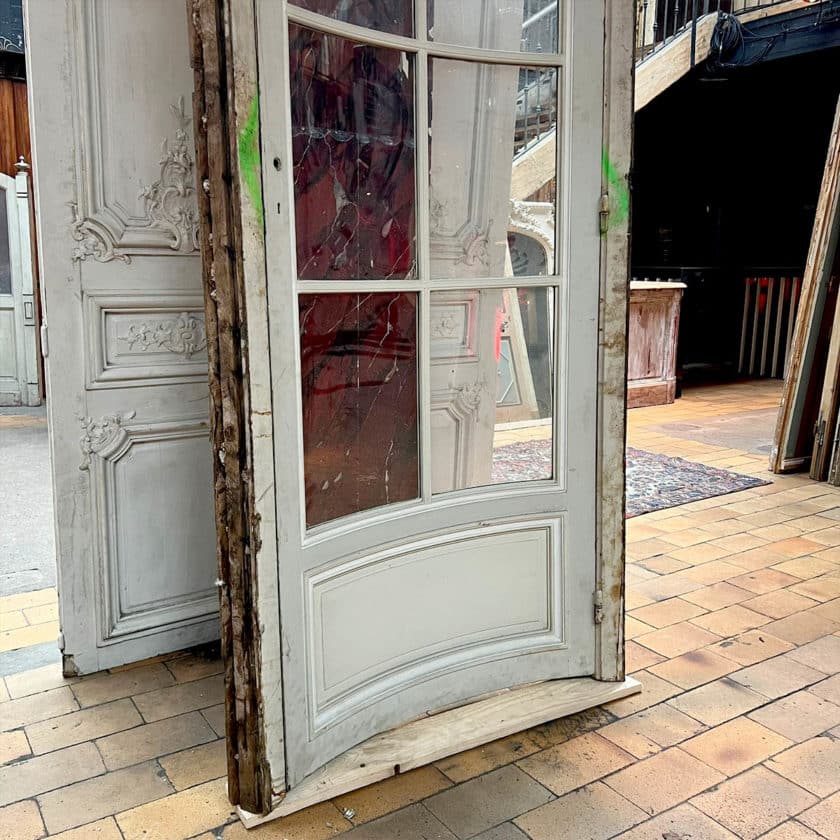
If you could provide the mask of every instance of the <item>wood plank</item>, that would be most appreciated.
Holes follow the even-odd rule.
[[[641,690],[641,684],[631,677],[619,682],[603,682],[586,677],[540,683],[506,691],[467,705],[426,717],[373,737],[339,756],[303,781],[281,799],[277,798],[271,811],[263,816],[238,809],[240,818],[248,829],[329,799],[503,737],[558,718],[637,693]]]
[[[808,411],[813,385],[812,379],[813,371],[823,366],[818,354],[821,333],[825,331],[825,308],[832,265],[840,231],[840,99],[838,104],[828,147],[828,151],[803,280],[800,303],[789,353],[789,361],[769,466],[773,472],[783,472],[784,464],[812,455],[810,446],[804,452],[803,441],[817,416]]]

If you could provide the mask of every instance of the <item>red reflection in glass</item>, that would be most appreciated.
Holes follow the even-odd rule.
[[[401,51],[355,43],[346,39],[290,25],[291,108],[298,275],[303,279],[403,279],[413,275],[415,268],[415,196],[413,114],[413,94],[409,59]]]
[[[304,294],[299,297],[300,318],[306,518],[309,527],[352,513],[417,497],[419,470],[417,412],[417,293],[346,294]]]
[[[289,0],[290,4],[338,20],[382,32],[411,37],[413,32],[413,4],[407,0],[353,0],[349,2],[345,0]]]

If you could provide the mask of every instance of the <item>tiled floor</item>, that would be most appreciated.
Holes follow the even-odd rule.
[[[840,840],[840,490],[790,475],[766,486],[639,517],[628,522],[627,668],[644,684],[644,693],[470,751],[262,827],[248,836],[301,840],[319,840],[343,833],[351,840],[448,840],[476,837],[486,840],[586,840],[619,836],[631,840],[707,840],[762,837],[771,840]],[[53,666],[0,680],[0,838],[144,838],[244,838],[225,798],[219,664],[189,653],[79,680],[63,681]],[[693,391],[673,406],[630,412],[631,444],[749,473],[764,474],[767,455],[691,440],[691,426],[744,412],[766,413],[779,399],[775,382]],[[54,601],[22,602],[18,596],[1,607],[26,628]],[[679,424],[680,438],[664,435],[662,424]]]

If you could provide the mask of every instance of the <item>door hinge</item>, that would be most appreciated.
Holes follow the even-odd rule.
[[[64,636],[63,631],[60,630],[57,637],[57,641],[59,650],[63,653],[65,649],[65,640]]]
[[[40,335],[41,353],[44,358],[48,357],[49,353],[49,345],[47,323],[42,323],[40,330]]]
[[[599,210],[600,232],[602,235],[608,233],[609,217],[610,210],[609,205],[609,194],[605,192],[601,195],[599,203]]]
[[[602,589],[598,589],[594,592],[593,599],[594,611],[593,618],[595,624],[601,624],[603,621],[603,593]]]
[[[825,437],[826,423],[824,419],[817,421],[814,426],[815,443],[815,447],[822,448],[825,441]]]

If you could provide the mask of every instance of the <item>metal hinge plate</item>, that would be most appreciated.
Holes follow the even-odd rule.
[[[603,593],[602,589],[598,589],[594,592],[593,599],[594,610],[593,619],[595,624],[601,624],[603,621]]]
[[[49,353],[49,347],[48,332],[46,323],[42,323],[40,330],[40,335],[41,353],[44,358],[48,357]]]

